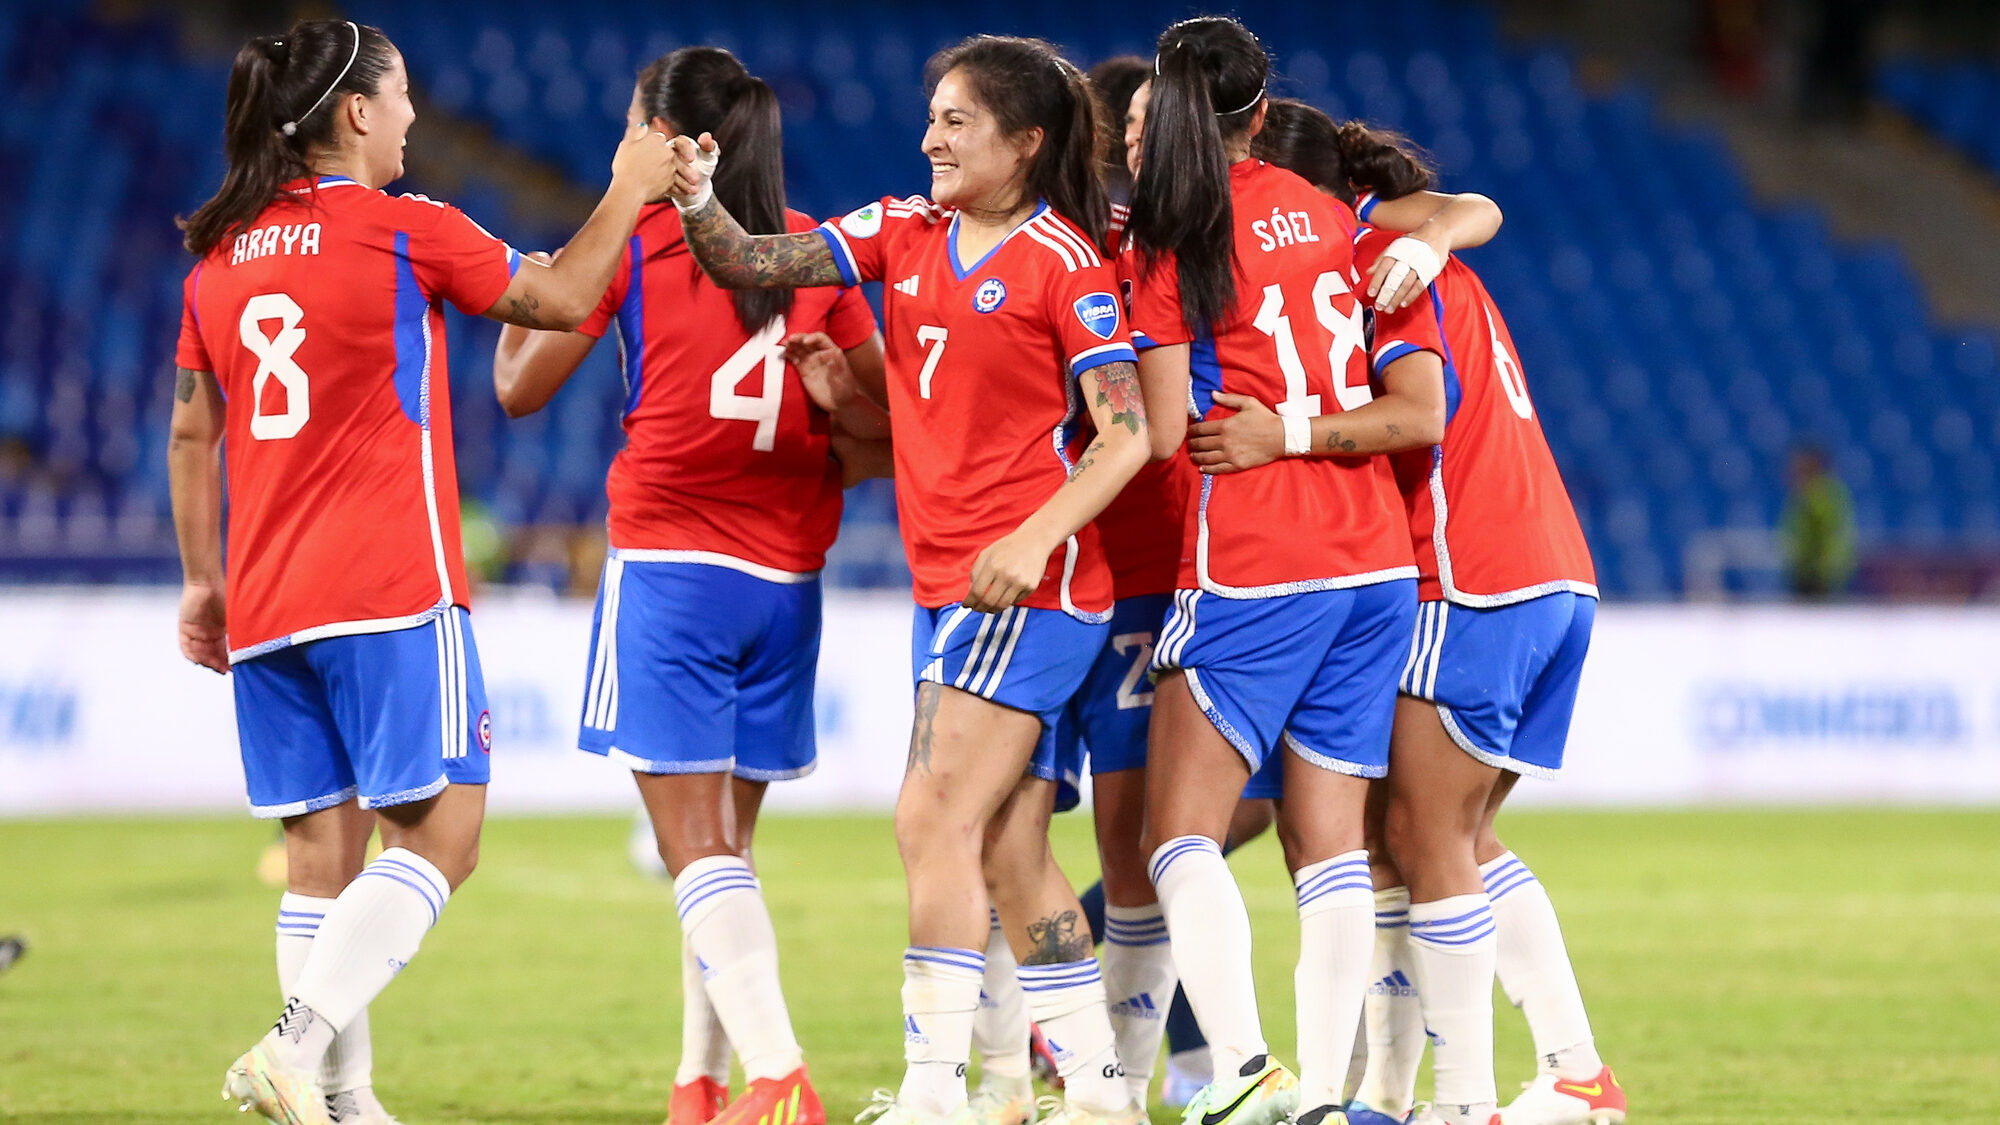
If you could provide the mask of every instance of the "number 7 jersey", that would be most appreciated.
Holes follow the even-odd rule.
[[[482,314],[504,295],[520,256],[454,208],[414,196],[392,197],[342,176],[287,184],[299,197],[272,202],[241,234],[218,243],[187,275],[177,366],[214,373],[226,401],[225,446],[229,493],[227,621],[232,662],[319,638],[409,628],[469,600],[461,548],[442,304],[447,299],[467,314]]]

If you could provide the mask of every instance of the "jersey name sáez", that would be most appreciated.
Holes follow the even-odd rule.
[[[1136,248],[1121,257],[1121,270],[1133,284],[1132,317],[1137,347],[1190,344],[1191,418],[1225,418],[1232,412],[1212,400],[1218,390],[1255,397],[1281,415],[1313,417],[1355,408],[1372,399],[1362,315],[1355,292],[1353,212],[1288,171],[1250,159],[1231,165],[1230,182],[1238,273],[1236,305],[1213,332],[1186,324],[1181,311],[1176,259],[1168,252],[1146,269]],[[1238,599],[1351,587],[1415,576],[1402,510],[1387,471],[1375,457],[1291,457],[1240,473],[1200,477],[1186,510],[1181,586]]]
[[[187,275],[177,365],[214,374],[226,399],[226,463],[229,492],[227,611],[232,661],[322,637],[387,631],[422,624],[449,606],[469,604],[461,547],[442,301],[481,315],[503,295],[520,263],[518,254],[452,206],[415,196],[391,196],[336,175],[286,185],[296,196],[271,203],[243,233],[218,243]]]
[[[884,283],[884,328],[900,522],[918,605],[934,608],[958,602],[967,594],[973,565],[980,552],[1018,527],[1065,483],[1090,427],[1078,376],[1107,363],[1135,361],[1113,269],[1085,234],[1044,204],[981,259],[966,264],[957,253],[958,213],[922,197],[882,199],[819,227],[847,284],[876,279]],[[1061,610],[1086,621],[1106,620],[1112,600],[1111,579],[1095,525],[1088,525],[1052,553],[1042,583],[1021,605]]]
[[[791,310],[752,334],[741,326],[731,295],[704,275],[687,248],[678,211],[670,202],[645,207],[608,292],[582,331],[595,337],[615,328],[627,391],[622,422],[627,438],[607,477],[609,543],[628,558],[714,563],[783,582],[817,573],[838,531],[842,503],[840,467],[829,455],[830,418],[807,397],[796,369],[783,360],[782,341],[792,333],[825,332],[844,350],[864,344],[875,331],[873,314],[859,290],[831,287],[796,289]],[[795,233],[814,229],[808,216],[788,211],[787,228]]]
[[[1430,350],[1443,358],[1447,414],[1444,442],[1437,446],[1395,454],[1390,459],[1403,500],[1420,573],[1419,597],[1480,608],[1506,605],[1561,591],[1597,596],[1594,570],[1588,547],[1534,409],[1509,331],[1489,293],[1472,269],[1453,256],[1426,293],[1406,309],[1374,318],[1373,361],[1378,371],[1415,350]],[[1394,232],[1367,230],[1356,243],[1357,262],[1366,269],[1397,236]]]

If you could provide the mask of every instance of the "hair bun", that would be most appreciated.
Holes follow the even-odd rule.
[[[289,63],[291,52],[291,46],[287,38],[274,36],[264,38],[259,45],[264,56],[273,65],[284,66]]]

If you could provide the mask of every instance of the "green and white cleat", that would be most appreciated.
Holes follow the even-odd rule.
[[[1109,1114],[1096,1111],[1051,1097],[1045,1097],[1038,1103],[1042,1110],[1041,1125],[1150,1125],[1144,1106],[1134,1102],[1121,1110]]]
[[[260,1042],[236,1061],[226,1073],[221,1096],[239,1103],[239,1108],[245,1111],[253,1110],[276,1125],[334,1125],[317,1074],[303,1073],[279,1067],[264,1044]]]
[[[859,1112],[854,1119],[856,1125],[945,1125],[976,1125],[970,1104],[961,1104],[955,1111],[940,1115],[920,1112],[899,1102],[895,1092],[887,1089],[877,1089],[872,1094],[870,1104]]]
[[[1183,1125],[1275,1125],[1286,1120],[1299,1104],[1298,1078],[1268,1055],[1257,1055],[1244,1064],[1239,1074],[1219,1078],[1202,1088],[1188,1104],[1183,1115]]]
[[[982,1078],[981,1082],[971,1095],[968,1103],[975,1125],[1036,1125],[1038,1116],[1031,1078],[1012,1080],[996,1078]]]

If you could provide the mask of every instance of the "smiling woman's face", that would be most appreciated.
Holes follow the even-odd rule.
[[[1017,202],[1025,183],[1028,164],[1042,139],[1039,129],[1012,138],[1003,133],[997,115],[976,100],[972,87],[962,69],[953,69],[940,80],[932,96],[922,150],[932,165],[932,198],[947,206],[997,208]]]

